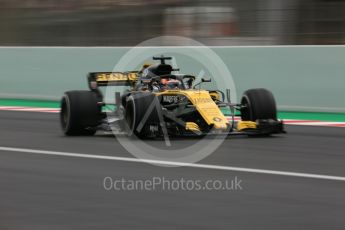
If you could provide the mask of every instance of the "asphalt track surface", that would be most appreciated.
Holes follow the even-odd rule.
[[[143,163],[38,154],[0,150],[0,230],[20,229],[185,229],[345,229],[345,182],[341,181],[223,170],[187,167],[161,167]],[[345,177],[345,128],[287,126],[288,134],[269,138],[257,138],[237,137],[228,139],[210,156],[198,163],[205,164],[319,174]],[[101,135],[94,137],[64,137],[60,131],[57,114],[48,114],[24,112],[11,112],[1,111],[0,116],[0,147],[8,147],[124,157],[132,157],[113,137]],[[135,180],[148,180],[154,177],[162,177],[172,180],[183,178],[191,180],[228,180],[236,177],[242,181],[242,189],[221,191],[185,191],[181,190],[127,191],[106,191],[103,187],[103,179],[108,176],[114,178],[123,178]],[[195,140],[178,139],[173,143],[179,146],[187,145]]]

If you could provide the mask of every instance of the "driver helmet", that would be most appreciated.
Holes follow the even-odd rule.
[[[167,87],[168,79],[164,78],[163,77],[160,81],[161,90],[163,90],[163,91],[167,89]]]
[[[168,79],[164,78],[161,79],[161,84],[164,85],[166,85],[168,81]]]

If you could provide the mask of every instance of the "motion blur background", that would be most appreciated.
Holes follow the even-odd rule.
[[[345,1],[341,0],[0,0],[0,46],[11,46],[133,46],[147,39],[164,35],[179,35],[193,38],[207,45],[299,45],[322,44],[345,44]]]

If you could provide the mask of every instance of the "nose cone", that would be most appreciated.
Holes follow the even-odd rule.
[[[217,117],[214,117],[213,120],[214,124],[213,122],[213,126],[215,129],[219,129],[223,130],[227,129],[228,126],[227,125],[228,121],[225,119]]]

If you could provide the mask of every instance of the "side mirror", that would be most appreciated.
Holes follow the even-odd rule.
[[[201,89],[201,84],[205,82],[211,82],[211,79],[206,79],[202,78],[200,82],[193,86],[195,87],[193,87],[195,90],[196,86],[199,86],[199,89]]]
[[[201,81],[202,82],[211,82],[211,79],[206,79],[202,78]]]

